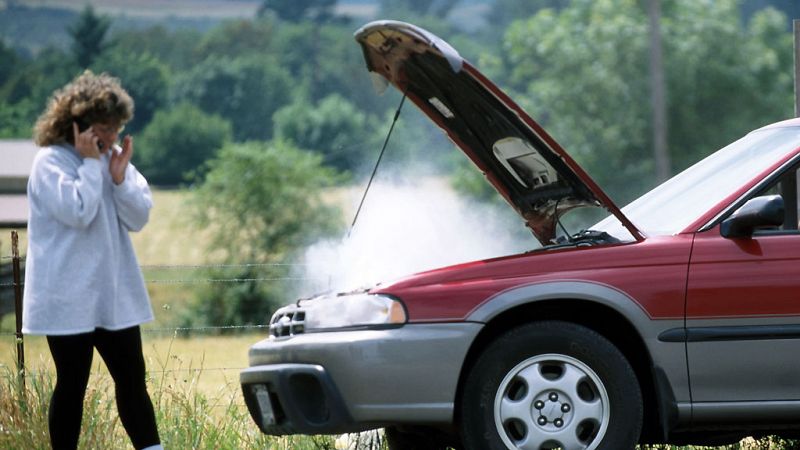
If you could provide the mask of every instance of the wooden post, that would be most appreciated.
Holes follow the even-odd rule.
[[[15,299],[16,335],[17,361],[17,374],[19,378],[21,388],[23,393],[25,390],[25,373],[24,350],[24,341],[22,331],[22,297],[20,267],[20,262],[18,244],[18,232],[15,230],[11,232],[13,280]]]
[[[800,118],[800,19],[793,19],[794,39],[794,80],[795,102],[795,116]]]

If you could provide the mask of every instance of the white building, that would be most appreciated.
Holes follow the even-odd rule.
[[[0,228],[25,228],[27,224],[28,212],[28,204],[26,196],[27,183],[33,160],[38,148],[32,140],[0,140]]]

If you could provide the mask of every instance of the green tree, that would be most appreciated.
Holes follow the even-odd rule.
[[[26,130],[32,128],[37,116],[43,111],[48,100],[55,90],[60,88],[80,73],[78,68],[62,50],[50,47],[42,50],[35,59],[18,64],[8,80],[2,88],[2,97],[8,105],[16,110],[12,113],[17,119],[27,122]]]
[[[156,185],[176,185],[196,177],[202,178],[205,162],[213,157],[220,148],[230,141],[232,136],[231,125],[227,120],[215,115],[209,115],[191,104],[181,104],[169,110],[158,111],[151,122],[144,130],[136,144],[135,163],[150,182]]]
[[[299,150],[285,141],[253,142],[242,144],[227,144],[209,164],[210,169],[204,182],[194,192],[197,225],[212,230],[211,250],[222,251],[230,263],[252,264],[231,277],[250,281],[232,284],[215,284],[199,292],[185,320],[186,324],[237,325],[265,323],[276,305],[284,303],[288,287],[280,279],[286,275],[286,266],[279,264],[289,262],[297,251],[321,238],[330,236],[342,227],[340,211],[322,200],[322,192],[337,181],[338,175],[334,170],[323,165],[321,156]],[[269,266],[269,274],[265,277],[254,264]],[[271,278],[262,282],[258,278]]]
[[[273,130],[272,119],[274,112],[291,100],[291,78],[279,62],[272,58],[261,56],[247,56],[238,58],[211,57],[181,76],[176,77],[173,87],[175,102],[187,101],[195,104],[208,113],[217,114],[231,121],[235,140],[241,141],[253,139],[260,140],[271,139]]]
[[[275,33],[276,33],[274,21],[263,19],[261,20],[237,20],[224,22],[204,35],[197,48],[196,53],[204,55],[217,55],[235,57],[270,52]]]
[[[302,101],[283,107],[275,113],[274,118],[276,138],[293,142],[299,147],[322,155],[326,164],[341,170],[352,170],[365,163],[365,151],[374,148],[377,144],[372,128],[367,125],[367,116],[339,94],[332,94],[315,105]]]
[[[568,6],[571,0],[495,0],[492,5],[487,17],[487,21],[489,28],[501,32],[506,29],[511,22],[529,18],[533,16],[543,9],[560,9]]]
[[[382,14],[395,14],[404,12],[408,12],[414,15],[419,16],[431,15],[441,19],[446,17],[459,2],[461,0],[380,0],[380,8]]]
[[[168,29],[164,26],[158,25],[142,29],[127,29],[114,35],[114,51],[124,54],[145,54],[150,55],[170,68],[171,73],[178,73],[184,71],[205,59],[207,55],[198,50],[198,44],[204,41],[206,34],[198,30],[187,28]]]
[[[33,123],[40,112],[38,105],[34,105],[30,99],[24,99],[16,103],[12,104],[0,100],[0,138],[7,138],[22,139],[31,138],[32,134]]]
[[[635,0],[577,0],[562,10],[544,9],[530,19],[514,22],[505,37],[506,60],[512,65],[509,82],[513,90],[523,93],[520,103],[554,135],[612,197],[623,203],[652,185],[654,180],[648,75],[648,21],[642,2]],[[778,12],[769,9],[757,14],[747,27],[741,27],[737,1],[720,0],[712,2],[679,1],[666,4],[662,16],[662,26],[667,88],[667,112],[670,125],[668,139],[674,170],[678,170],[754,128],[789,115],[791,111],[791,39]]]
[[[353,39],[351,28],[333,24],[315,25],[307,22],[299,24],[286,24],[276,28],[276,34],[269,52],[291,73],[298,95],[303,95],[311,101],[316,102],[333,93],[338,93],[356,104],[360,109],[365,110],[376,107],[375,94],[372,90],[368,73],[365,69],[363,55]],[[369,112],[379,112],[373,109]]]
[[[260,17],[264,15],[269,11],[273,13],[282,20],[295,23],[303,21],[309,20],[315,23],[322,23],[331,20],[334,16],[334,10],[337,0],[264,0],[257,13]]]
[[[20,65],[19,57],[13,49],[6,45],[4,40],[0,39],[0,89],[12,76],[15,70]]]
[[[106,16],[97,15],[91,5],[88,4],[83,10],[77,21],[68,28],[68,32],[73,41],[72,46],[72,50],[76,61],[79,66],[87,69],[108,45],[104,41],[109,28],[111,24],[111,20]]]
[[[228,143],[208,164],[209,170],[204,181],[195,192],[198,201],[197,218],[199,225],[217,230],[211,245],[213,249],[225,251],[230,261],[247,262],[281,262],[291,257],[293,252],[338,229],[339,222],[337,210],[323,201],[321,195],[324,189],[334,184],[339,176],[336,171],[323,165],[321,156],[300,150],[287,142],[278,140],[267,142],[252,141],[239,144]]]
[[[757,12],[745,26],[740,23],[739,1],[712,1],[710,7],[702,2],[685,1],[663,12],[668,14],[663,21],[665,64],[667,68],[669,140],[675,168],[679,170],[746,133],[763,125],[793,116],[793,73],[792,34],[786,28],[786,17],[775,9],[769,8]]]
[[[127,125],[128,131],[137,132],[143,129],[151,120],[156,111],[164,106],[167,100],[169,70],[163,63],[148,53],[132,53],[124,52],[115,47],[111,47],[106,52],[103,58],[96,60],[91,67],[96,73],[107,72],[120,79],[124,87],[135,100],[135,113],[133,119]]]

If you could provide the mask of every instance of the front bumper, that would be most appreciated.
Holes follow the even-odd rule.
[[[452,323],[448,324],[408,324],[396,329],[325,332],[301,334],[287,338],[266,339],[255,344],[250,350],[250,367],[241,373],[240,380],[245,400],[251,415],[262,431],[268,434],[335,434],[357,431],[392,424],[415,424],[444,425],[452,423],[454,402],[460,373],[466,353],[483,324],[475,323]]]

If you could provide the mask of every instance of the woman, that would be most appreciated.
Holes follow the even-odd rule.
[[[57,380],[50,404],[48,417],[51,443],[54,449],[76,449],[79,440],[83,402],[95,347],[99,351],[114,381],[117,405],[122,424],[136,449],[161,449],[153,408],[145,383],[145,369],[139,325],[153,319],[153,313],[128,233],[141,230],[148,220],[152,199],[146,179],[129,163],[133,152],[133,139],[126,135],[121,146],[115,145],[122,127],[133,115],[133,101],[117,80],[106,74],[97,75],[86,71],[54,94],[35,126],[35,140],[41,148],[35,157],[28,185],[29,217],[23,317],[23,333],[45,335],[55,364]]]

